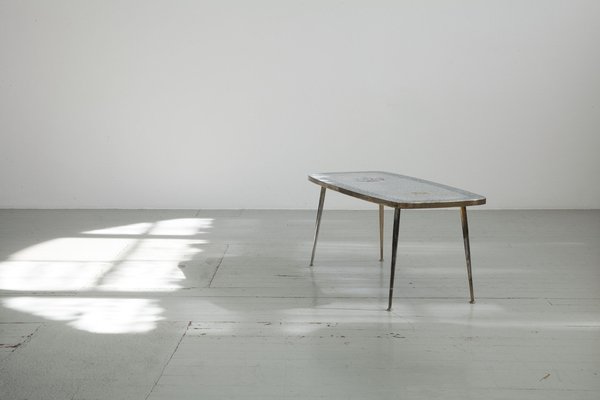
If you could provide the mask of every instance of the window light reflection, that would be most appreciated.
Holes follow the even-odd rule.
[[[201,233],[201,230],[212,228],[214,219],[210,218],[180,218],[182,219],[165,220],[152,223],[140,223],[102,229],[87,231],[82,233],[92,235],[139,235],[143,234],[148,235],[190,236]]]
[[[201,252],[201,245],[209,243],[204,240],[170,239],[154,239],[150,238],[141,240],[138,242],[137,246],[130,248],[128,254],[124,257],[124,261],[135,260],[142,260],[155,261],[170,260],[185,261],[189,260],[196,254]]]
[[[13,261],[58,261],[62,262],[69,261],[86,261],[91,262],[102,261],[113,262],[118,260],[120,254],[128,247],[136,243],[135,239],[106,238],[64,237],[50,240],[42,243],[37,244],[13,254],[9,259]]]
[[[83,232],[83,234],[90,235],[138,235],[145,234],[152,228],[153,224],[151,223],[140,223],[134,224],[107,228]]]
[[[155,291],[173,291],[182,288],[181,281],[185,280],[185,276],[178,266],[180,262],[174,261],[153,262],[141,261],[127,261],[122,263],[115,269],[106,275],[98,286],[98,290],[109,291],[146,291],[150,290]]]
[[[56,321],[66,321],[68,325],[87,332],[108,334],[139,333],[151,331],[156,327],[156,322],[162,319],[161,315],[164,310],[157,304],[157,300],[145,299],[117,298],[113,299],[105,298],[64,298],[42,297],[16,297],[3,299],[3,305],[12,309]]]
[[[101,293],[106,292],[174,291],[182,288],[186,277],[180,267],[180,262],[193,260],[208,241],[195,238],[212,227],[213,218],[181,218],[151,222],[146,222],[86,231],[72,237],[55,238],[23,249],[13,254],[5,261],[0,263],[0,289],[15,291],[81,291]],[[96,333],[115,333],[144,332],[154,329],[163,311],[156,300],[146,299],[87,297],[16,297],[3,299],[3,304],[7,307],[51,320],[64,321],[75,328]]]
[[[7,290],[22,291],[26,290],[33,291],[40,291],[44,290],[59,291],[88,290],[93,289],[99,277],[107,273],[112,267],[112,263],[86,262],[16,261],[7,261],[0,264],[0,288]]]

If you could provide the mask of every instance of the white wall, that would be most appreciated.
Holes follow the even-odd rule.
[[[305,179],[308,172],[351,170],[388,170],[454,185],[488,196],[488,208],[600,208],[600,2],[596,0],[397,1],[284,0],[194,1],[44,1],[0,0],[0,207],[71,208],[315,208],[319,189]],[[327,207],[351,208],[374,207],[339,195],[330,195]]]

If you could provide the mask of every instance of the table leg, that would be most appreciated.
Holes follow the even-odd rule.
[[[391,270],[389,296],[388,307],[387,311],[391,311],[392,305],[393,292],[395,271],[395,267],[397,254],[398,238],[399,229],[400,221],[400,216],[401,208],[395,208],[394,215],[393,231],[392,240],[392,247]]]
[[[470,292],[470,303],[472,304],[475,302],[474,297],[473,283],[472,276],[471,265],[470,246],[469,239],[468,224],[466,207],[462,206],[461,209],[461,218],[463,234],[465,254],[467,268],[469,288]]]
[[[316,222],[315,230],[313,247],[312,252],[310,263],[310,266],[313,266],[313,264],[315,253],[318,236],[320,224],[323,208],[326,190],[326,189],[323,185],[321,188],[318,208]]]
[[[383,257],[384,231],[384,207],[383,205],[379,205],[379,224],[380,244],[380,260],[378,261],[383,261]]]

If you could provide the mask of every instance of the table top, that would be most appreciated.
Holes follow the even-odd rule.
[[[486,204],[486,198],[480,195],[456,188],[417,178],[381,171],[362,171],[358,172],[342,172],[310,174],[307,178],[312,182],[332,190],[368,201],[396,208],[426,208],[459,207]]]

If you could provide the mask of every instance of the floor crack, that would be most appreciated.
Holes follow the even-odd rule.
[[[32,338],[38,331],[41,327],[43,325],[39,325],[33,332],[25,336],[23,336],[23,340],[21,342],[11,345],[4,344],[0,344],[0,348],[4,348],[11,349],[11,353],[16,351],[16,350],[25,346],[30,342]]]

